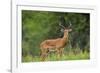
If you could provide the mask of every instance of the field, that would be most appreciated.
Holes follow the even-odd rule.
[[[58,56],[54,53],[49,54],[47,58],[46,57],[46,61],[62,61],[75,60],[86,60],[90,59],[90,57],[89,53],[85,51],[83,54],[83,52],[77,53],[75,54],[74,52],[64,53],[62,57],[58,60],[57,57]],[[40,57],[41,56],[36,56],[34,57],[30,55],[27,56],[22,58],[23,62],[41,62]]]

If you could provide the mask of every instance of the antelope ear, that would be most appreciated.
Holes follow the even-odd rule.
[[[62,32],[64,32],[64,29],[59,30]]]

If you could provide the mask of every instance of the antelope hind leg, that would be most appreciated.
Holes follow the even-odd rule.
[[[46,52],[45,54],[41,54],[41,61],[45,61],[47,56]]]

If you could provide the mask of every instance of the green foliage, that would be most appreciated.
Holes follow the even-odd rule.
[[[84,54],[83,53],[76,56],[77,55],[73,54],[68,56],[65,55],[63,60],[80,59],[88,59],[89,53],[89,49],[90,43],[89,41],[90,37],[89,38],[90,34],[90,23],[89,19],[90,21],[89,14],[87,13],[72,13],[56,12],[40,11],[24,10],[22,10],[22,62],[28,62],[35,61],[39,61],[40,51],[40,43],[45,40],[48,39],[53,39],[58,38],[63,36],[63,33],[59,30],[61,30],[61,27],[59,25],[59,16],[64,16],[67,25],[69,24],[69,20],[72,24],[72,30],[74,30],[70,33],[69,37],[70,43],[68,43],[68,45],[64,48],[69,48],[69,46],[71,51],[72,50],[76,48],[87,48],[84,50],[88,51],[88,53]],[[51,57],[49,57],[49,60],[55,60],[55,55],[51,55]],[[65,49],[65,51],[69,50],[69,49]],[[77,47],[72,47],[75,46]]]

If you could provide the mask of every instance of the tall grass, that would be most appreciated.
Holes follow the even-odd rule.
[[[85,51],[84,53],[82,52],[75,53],[72,51],[68,52],[69,53],[65,52],[63,55],[63,56],[58,59],[57,60],[57,55],[54,53],[49,54],[47,58],[46,57],[46,61],[61,61],[74,60],[83,60],[90,59],[90,55],[89,52]],[[42,62],[40,60],[40,56],[34,56],[28,55],[24,57],[22,57],[22,62]]]

